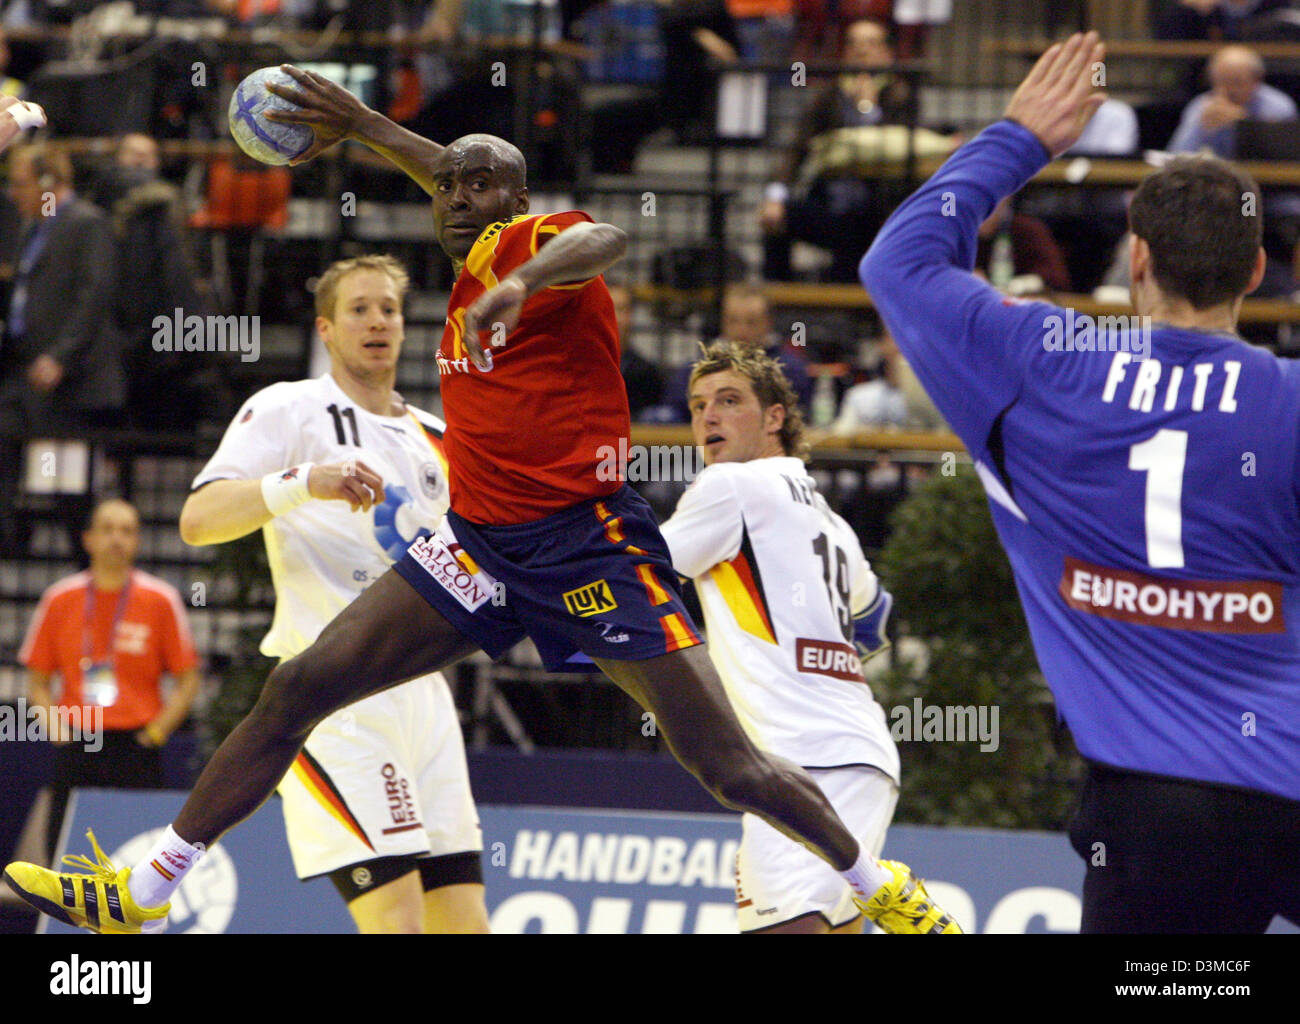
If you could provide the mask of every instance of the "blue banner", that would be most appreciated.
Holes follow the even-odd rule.
[[[482,806],[486,896],[493,932],[506,933],[735,933],[734,865],[741,832],[739,816]],[[1083,865],[1062,834],[1011,831],[895,826],[889,831],[883,856],[907,862],[924,879],[931,894],[970,933],[1070,933],[1079,930]],[[195,868],[174,899],[169,930],[174,933],[342,933],[355,931],[344,904],[327,878],[300,884],[294,875],[279,808],[275,799],[230,833]],[[69,852],[88,853],[84,830],[92,826],[103,848],[119,867],[142,858],[154,835],[175,817],[187,794],[82,789],[70,809]],[[1272,931],[1300,931],[1278,920]],[[50,933],[73,930],[50,920]]]

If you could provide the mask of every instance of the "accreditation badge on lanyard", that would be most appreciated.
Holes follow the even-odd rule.
[[[98,659],[93,656],[93,644],[92,629],[96,597],[96,591],[93,583],[87,588],[83,629],[83,640],[81,661],[83,701],[90,706],[109,707],[115,704],[119,695],[119,688],[116,674],[114,649],[117,631],[127,604],[131,582],[129,574],[119,596],[109,633],[108,648],[103,657]]]

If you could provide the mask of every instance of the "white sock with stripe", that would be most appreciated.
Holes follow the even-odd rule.
[[[138,907],[153,908],[168,902],[189,871],[202,858],[205,848],[193,846],[181,839],[169,824],[165,832],[154,844],[142,860],[132,868],[128,883],[131,896]]]
[[[893,874],[874,857],[863,849],[853,867],[840,872],[857,895],[864,900],[868,900],[883,886],[893,881]]]

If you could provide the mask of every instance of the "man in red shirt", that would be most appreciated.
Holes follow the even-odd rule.
[[[576,212],[530,218],[524,157],[512,144],[490,135],[469,135],[444,147],[404,130],[319,75],[286,67],[300,88],[274,90],[304,109],[286,118],[312,125],[318,139],[296,162],[310,159],[344,137],[358,138],[402,168],[431,196],[435,234],[458,271],[439,354],[452,506],[435,534],[415,542],[404,557],[327,626],[311,648],[274,669],[256,706],[217,751],[173,825],[134,870],[101,862],[96,875],[55,874],[19,864],[5,870],[10,886],[35,905],[74,924],[96,927],[83,905],[115,888],[125,917],[107,929],[133,932],[165,920],[170,895],[209,844],[260,806],[289,767],[312,728],[330,712],[403,680],[447,667],[481,648],[495,659],[527,635],[551,670],[589,659],[648,710],[677,758],[725,806],[752,812],[822,856],[850,882],[868,916],[889,931],[942,932],[946,919],[906,872],[895,873],[864,852],[803,768],[760,751],[743,731],[686,610],[668,551],[650,508],[620,477],[601,471],[604,458],[630,430],[612,302],[601,275],[625,253],[624,232]],[[354,477],[316,482],[309,466],[266,478],[262,490],[266,519],[307,500],[349,495],[363,507],[382,500],[382,482]]]
[[[91,568],[53,584],[42,596],[18,658],[28,669],[28,689],[31,706],[46,708],[51,738],[57,745],[52,811],[47,839],[52,853],[70,789],[75,786],[155,788],[163,786],[161,748],[186,717],[198,690],[197,660],[181,599],[172,585],[132,567],[139,547],[139,519],[133,506],[114,498],[98,505],[82,538]],[[165,699],[159,684],[165,672],[174,675],[175,687]],[[62,722],[80,726],[80,735],[58,733]],[[57,675],[63,684],[57,700],[53,695],[53,679]]]

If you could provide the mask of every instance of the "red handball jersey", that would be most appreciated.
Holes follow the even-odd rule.
[[[488,526],[531,522],[588,499],[606,497],[622,485],[622,468],[615,461],[620,439],[629,435],[630,415],[620,368],[619,340],[612,300],[602,278],[547,288],[525,301],[518,326],[507,336],[505,347],[491,349],[494,367],[485,373],[474,367],[462,338],[467,306],[538,252],[547,237],[591,218],[577,211],[541,216],[521,216],[488,227],[478,238],[453,289],[438,358],[445,422],[444,448],[449,467],[451,508],[467,520]]]

